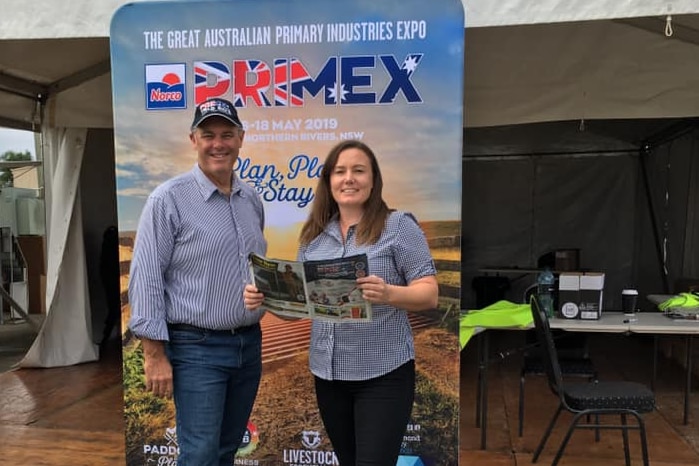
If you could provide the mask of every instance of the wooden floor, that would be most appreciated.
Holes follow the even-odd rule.
[[[507,466],[531,464],[532,455],[558,404],[557,398],[550,392],[544,377],[530,376],[525,381],[525,421],[523,438],[517,436],[519,372],[522,357],[512,356],[491,365],[488,379],[489,387],[489,422],[486,451],[480,449],[480,430],[475,427],[475,401],[476,375],[475,344],[462,352],[461,378],[460,465]],[[647,430],[650,464],[656,466],[672,466],[699,465],[699,389],[692,390],[689,423],[683,426],[683,394],[684,372],[680,366],[661,357],[656,387],[657,410],[644,416]],[[600,380],[632,380],[650,385],[652,376],[652,339],[646,337],[590,334],[591,356],[599,373]],[[624,465],[622,437],[618,431],[602,431],[600,443],[595,442],[593,431],[577,430],[573,435],[559,464],[563,466]],[[551,463],[570,420],[570,415],[562,415],[537,464],[547,465]],[[502,331],[491,337],[491,347],[495,339],[494,354],[523,346],[522,332]],[[642,465],[640,444],[637,432],[630,432],[631,462],[635,465]]]
[[[120,347],[116,341],[106,349],[100,362],[53,369],[14,370],[0,374],[0,466],[93,466],[125,464],[123,431]],[[526,383],[526,419],[524,437],[517,438],[517,398],[519,357],[512,356],[492,366],[489,379],[489,415],[488,447],[486,451],[479,450],[480,432],[475,426],[475,361],[472,348],[468,347],[462,354],[460,442],[460,465],[505,466],[531,464],[531,455],[556,405],[542,377],[530,377]],[[689,426],[682,425],[682,371],[676,364],[662,360],[657,387],[658,410],[646,416],[651,464],[655,466],[699,465],[699,390],[693,391]],[[649,342],[632,337],[606,336],[593,339],[593,357],[602,378],[622,378],[650,383]],[[620,433],[608,431],[602,433],[602,441],[596,444],[590,432],[575,433],[560,464],[564,466],[623,465]],[[538,464],[549,465],[560,440],[565,422],[561,422]],[[514,331],[490,341],[504,348],[518,347],[519,341],[511,341]],[[640,449],[635,435],[631,435],[632,464],[640,464]]]
[[[54,369],[24,369],[11,371],[0,374],[0,464],[8,466],[98,466],[125,465],[123,407],[121,381],[121,350],[117,340],[104,350],[103,359],[99,362]]]

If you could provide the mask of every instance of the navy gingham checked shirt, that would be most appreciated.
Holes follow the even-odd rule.
[[[347,323],[335,323],[320,321],[313,321],[309,359],[311,372],[322,379],[351,381],[372,379],[388,373],[415,357],[413,338],[406,311],[391,306],[372,304],[373,321],[369,322]],[[350,227],[345,243],[342,238],[339,222],[336,218],[330,222],[322,233],[307,245],[300,248],[299,260],[318,260],[342,257],[365,253],[368,257],[369,273],[383,278],[387,284],[406,285],[413,280],[437,274],[426,239],[415,218],[410,213],[395,211],[390,214],[379,240],[373,245],[356,245],[355,227]]]
[[[248,253],[253,252],[264,256],[266,252],[266,241],[263,236],[264,214],[262,202],[252,187],[234,178],[230,199],[220,193],[196,164],[191,171],[167,181],[155,189],[148,198],[140,218],[130,272],[129,297],[131,308],[130,327],[135,336],[156,340],[168,340],[167,323],[183,323],[209,329],[224,330],[250,325],[259,321],[264,311],[251,312],[244,308],[243,289],[249,278]]]

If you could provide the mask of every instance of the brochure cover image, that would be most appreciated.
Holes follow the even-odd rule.
[[[361,291],[357,288],[356,279],[368,275],[368,262],[365,254],[329,260],[299,262],[267,258],[251,253],[249,260],[252,280],[256,287],[265,295],[264,306],[273,313],[290,317],[328,320],[336,322],[372,320],[371,304],[363,299]]]

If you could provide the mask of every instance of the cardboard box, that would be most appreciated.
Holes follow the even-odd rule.
[[[559,317],[569,319],[575,319],[579,318],[580,286],[580,278],[583,274],[576,272],[562,273],[559,276],[558,305],[558,313]]]
[[[579,305],[580,311],[580,318],[583,319],[595,320],[601,318],[605,273],[586,273],[580,277],[580,301]]]
[[[595,320],[600,318],[602,311],[602,306],[604,282],[604,273],[592,272],[581,273],[579,272],[567,272],[559,274],[559,306],[558,313],[561,318]]]

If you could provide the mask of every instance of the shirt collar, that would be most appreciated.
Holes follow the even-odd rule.
[[[216,186],[203,172],[196,162],[191,172],[192,173],[199,187],[199,189],[204,199],[209,200],[214,194],[218,192],[218,188]],[[239,195],[244,198],[244,193],[241,189],[240,185],[240,181],[234,171],[231,180],[231,195]]]
[[[335,213],[330,219],[326,225],[325,232],[335,238],[341,242],[343,242],[341,230],[339,220],[339,214]]]

